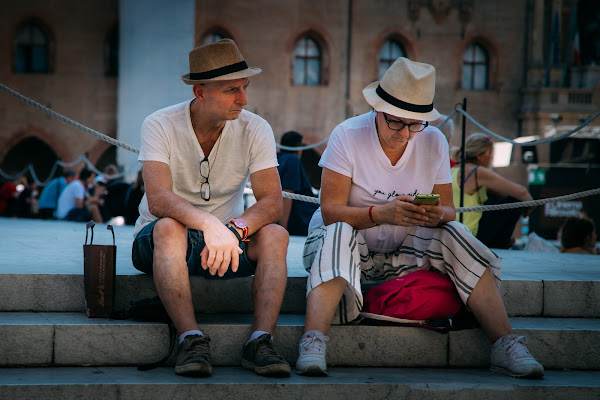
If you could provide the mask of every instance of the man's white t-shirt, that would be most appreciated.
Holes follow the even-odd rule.
[[[319,163],[320,166],[351,178],[352,181],[347,205],[354,207],[366,207],[382,205],[401,195],[414,196],[419,193],[426,194],[432,193],[433,185],[451,183],[450,167],[447,141],[442,133],[435,127],[428,127],[424,131],[416,133],[413,139],[408,142],[405,152],[394,166],[384,152],[379,141],[375,123],[376,112],[372,111],[346,120],[334,129],[329,139],[327,147]],[[390,252],[396,249],[403,241],[407,233],[406,227],[383,224],[378,226],[359,231],[366,241],[369,250],[379,252]],[[324,225],[320,208],[314,213],[308,231]]]
[[[85,197],[86,189],[80,180],[74,180],[66,186],[59,197],[57,204],[57,207],[55,211],[55,217],[58,219],[64,219],[71,210],[76,207],[76,199],[81,199],[82,201]]]
[[[200,194],[200,188],[205,179],[200,176],[200,162],[206,157],[191,126],[190,100],[157,111],[146,118],[142,126],[141,147],[138,161],[158,161],[169,165],[173,182],[172,191],[193,205],[206,211],[215,216],[224,223],[235,217],[239,217],[244,212],[243,199],[243,190],[250,174],[265,169],[277,166],[276,149],[274,137],[271,127],[263,118],[246,110],[242,111],[236,120],[227,121],[220,137],[213,147],[208,157],[211,169],[208,180],[210,185],[210,201],[203,200]],[[147,198],[144,194],[139,207],[140,215],[135,225],[134,238],[143,227],[158,218],[149,212]]]

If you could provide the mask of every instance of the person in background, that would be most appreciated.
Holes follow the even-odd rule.
[[[493,156],[493,141],[491,137],[480,133],[474,133],[467,138],[465,145],[465,175],[464,184],[463,207],[470,207],[495,204],[503,204],[521,201],[529,201],[533,200],[526,187],[508,180],[490,169]],[[517,208],[494,211],[464,213],[462,222],[467,226],[473,235],[489,248],[509,249],[513,244],[514,240],[512,236],[520,216],[528,216],[535,207],[528,208]],[[451,169],[454,206],[460,207],[460,163]],[[456,147],[452,151],[452,158],[460,161],[461,149]],[[460,213],[457,213],[457,220],[460,220]]]
[[[315,197],[301,161],[302,150],[288,150],[282,148],[277,154],[277,158],[279,165],[277,168],[281,181],[282,190],[289,193],[293,193],[311,197]],[[318,207],[318,203],[310,203],[305,201],[288,199],[283,197],[283,212],[279,224],[288,230],[290,235],[306,236],[308,232],[308,225],[313,214]],[[282,146],[291,147],[299,147],[303,145],[303,136],[299,133],[295,131],[288,131],[282,135],[280,142]]]
[[[590,254],[596,254],[596,240],[597,240],[595,227],[592,220],[585,218],[580,218],[570,217],[564,223],[561,230],[561,253]]]
[[[19,193],[17,190],[17,185],[19,181],[19,177],[5,182],[0,188],[0,216],[13,216],[14,212],[15,203]]]
[[[96,191],[96,196],[90,196],[88,189],[94,185],[94,181],[96,174],[88,169],[84,168],[79,175],[79,179],[75,180],[68,184],[59,197],[55,214],[55,218],[73,221],[86,222],[91,219],[98,224],[103,222],[99,207],[102,201],[98,197],[100,191]]]
[[[54,218],[54,213],[57,206],[59,196],[68,184],[72,182],[75,178],[75,173],[72,171],[65,171],[62,176],[52,179],[49,184],[44,187],[40,195],[38,204],[39,208],[39,218],[44,219],[50,219]]]

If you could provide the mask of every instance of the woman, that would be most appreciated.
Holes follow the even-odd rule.
[[[463,203],[464,208],[484,205],[512,203],[518,201],[532,201],[532,197],[526,188],[503,177],[489,169],[493,155],[493,142],[490,136],[479,133],[475,133],[468,137],[465,143],[465,171]],[[512,235],[520,216],[528,216],[534,207],[521,209],[517,208],[485,212],[474,212],[464,213],[462,222],[468,227],[472,234],[488,247],[507,249],[511,247],[513,243]],[[453,199],[456,206],[460,206],[460,164],[452,168]],[[451,157],[460,162],[461,152],[460,148],[453,148]]]
[[[435,69],[430,65],[398,58],[379,82],[374,82],[362,91],[374,111],[347,120],[334,129],[319,165],[323,167],[320,206],[312,218],[304,251],[304,264],[310,275],[307,281],[307,307],[305,332],[301,340],[296,369],[299,374],[326,375],[326,344],[331,323],[343,323],[355,319],[362,308],[361,282],[388,280],[420,269],[433,270],[447,274],[455,285],[463,302],[467,304],[494,345],[492,352],[492,369],[517,376],[538,377],[543,375],[543,368],[527,351],[524,338],[513,334],[499,292],[501,260],[471,235],[462,224],[455,221],[447,142],[439,129],[427,126],[440,115],[433,107],[435,84]],[[436,205],[418,206],[411,203],[417,193],[435,193],[441,196]]]

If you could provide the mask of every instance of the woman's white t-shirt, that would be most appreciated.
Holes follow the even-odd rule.
[[[451,183],[448,144],[443,134],[436,127],[428,127],[423,131],[415,134],[414,138],[408,142],[405,152],[397,163],[393,166],[380,145],[375,124],[376,113],[373,111],[344,121],[334,129],[329,139],[327,147],[319,163],[320,166],[351,178],[352,181],[347,205],[354,207],[366,207],[382,205],[401,195],[415,196],[420,193],[427,194],[431,193],[434,185]],[[390,252],[396,249],[403,241],[407,233],[407,227],[384,224],[359,231],[365,239],[369,250],[379,252]],[[320,208],[314,213],[308,231],[324,225]]]
[[[215,216],[224,223],[235,217],[239,217],[243,212],[243,191],[249,175],[257,171],[277,166],[276,149],[274,137],[271,127],[263,118],[246,110],[242,111],[237,119],[227,121],[220,137],[208,156],[209,164],[212,168],[209,175],[210,191],[210,201],[203,200],[200,194],[200,188],[205,179],[200,176],[200,162],[206,157],[191,126],[190,100],[185,102],[157,111],[146,118],[142,126],[141,147],[138,161],[158,161],[169,165],[173,183],[172,191],[193,205],[206,211]],[[146,194],[139,205],[140,216],[136,222],[134,238],[143,227],[158,218],[149,212]]]

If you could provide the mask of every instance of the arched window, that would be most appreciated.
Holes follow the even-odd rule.
[[[404,48],[400,42],[394,39],[388,39],[385,43],[381,49],[379,56],[379,79],[381,79],[384,74],[393,63],[398,57],[405,57],[406,52],[405,52]]]
[[[471,44],[466,50],[463,56],[462,77],[462,89],[471,90],[488,90],[489,70],[489,59],[488,52],[481,46],[477,44]]]
[[[300,39],[296,44],[295,51],[293,81],[295,85],[320,85],[322,82],[322,52],[321,48],[315,40],[310,37],[306,36]]]
[[[17,32],[15,44],[15,53],[16,59],[15,68],[15,72],[20,73],[50,73],[50,56],[49,51],[50,41],[47,35],[40,25],[31,22],[23,25]]]
[[[118,27],[114,27],[106,36],[105,45],[105,75],[108,77],[118,77],[119,60],[118,56],[119,50],[119,34]]]

